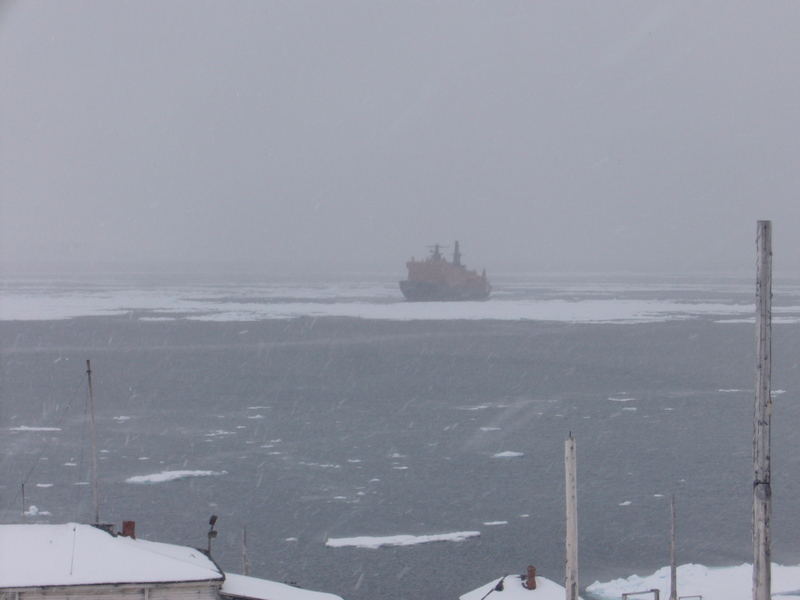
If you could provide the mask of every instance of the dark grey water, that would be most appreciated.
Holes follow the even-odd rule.
[[[640,324],[579,324],[524,321],[389,321],[329,317],[246,322],[142,321],[128,315],[3,323],[0,503],[4,522],[21,522],[20,483],[36,464],[27,484],[25,503],[52,514],[28,518],[29,522],[91,521],[93,514],[90,485],[91,459],[86,418],[85,359],[92,359],[99,445],[101,518],[109,522],[136,519],[139,538],[204,547],[209,515],[220,515],[213,555],[224,569],[241,573],[241,526],[247,525],[251,574],[338,594],[347,599],[454,598],[501,575],[535,565],[543,576],[562,581],[564,554],[563,442],[570,430],[578,441],[581,584],[652,571],[668,563],[669,494],[677,497],[679,561],[728,566],[749,561],[754,325],[714,322],[713,317]],[[800,325],[787,324],[775,327],[773,390],[785,391],[775,396],[773,431],[774,560],[788,564],[800,562],[800,414],[798,410]],[[373,549],[325,547],[326,538],[446,533],[479,530],[482,536],[462,542]],[[216,471],[225,474],[152,484],[124,483],[128,477],[181,469]],[[15,431],[19,427],[60,427],[58,432]],[[494,458],[503,451],[523,453],[519,458]]]

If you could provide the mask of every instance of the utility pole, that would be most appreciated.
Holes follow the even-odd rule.
[[[247,550],[247,531],[245,526],[243,524],[242,529],[242,551],[243,571],[243,575],[249,576],[250,566]]]
[[[771,510],[770,426],[772,408],[771,391],[771,298],[772,268],[771,221],[757,221],[757,251],[756,326],[756,352],[757,356],[754,425],[753,533],[753,600],[771,600],[771,534],[770,530]]]
[[[578,543],[577,520],[577,495],[576,472],[576,446],[575,441],[570,432],[565,444],[566,505],[566,575],[565,580],[566,600],[578,600]]]
[[[675,533],[675,497],[674,493],[671,497],[671,502],[670,506],[671,510],[671,541],[670,545],[671,585],[669,600],[678,600],[677,589],[677,565],[676,556]]]

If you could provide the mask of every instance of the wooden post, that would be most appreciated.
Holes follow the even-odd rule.
[[[770,426],[772,405],[771,396],[771,287],[772,274],[771,221],[758,221],[757,232],[757,245],[758,249],[756,303],[756,350],[757,354],[754,429],[753,536],[753,600],[769,600],[771,596],[771,570],[770,531],[771,509]]]
[[[675,497],[674,493],[671,497],[671,532],[670,555],[670,561],[671,567],[670,571],[671,575],[671,586],[669,600],[677,600],[677,567],[675,541]]]
[[[94,407],[93,401],[92,378],[92,374],[90,364],[90,360],[87,359],[87,366],[88,388],[90,404],[91,429],[92,435],[93,476],[93,495],[95,514],[95,524],[100,524],[99,513],[98,484],[97,454],[96,441],[96,433]]]
[[[575,441],[570,432],[565,444],[566,503],[566,575],[565,580],[566,600],[578,600],[578,543],[577,520],[577,495],[576,472],[576,446]]]

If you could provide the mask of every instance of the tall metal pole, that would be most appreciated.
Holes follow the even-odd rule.
[[[677,564],[676,557],[675,534],[675,496],[674,493],[671,497],[671,502],[670,506],[671,510],[671,527],[670,560],[671,567],[670,571],[671,577],[671,586],[669,600],[677,600]]]
[[[578,600],[578,543],[577,520],[577,495],[576,472],[576,446],[575,441],[570,432],[565,444],[566,505],[566,575],[565,580],[566,600]]]
[[[87,359],[87,367],[88,387],[90,403],[91,428],[92,434],[93,477],[93,495],[95,514],[95,523],[100,524],[99,511],[98,488],[98,480],[96,434],[92,384],[92,374],[90,364],[90,360]]]
[[[753,600],[769,600],[771,596],[771,570],[770,531],[771,509],[770,426],[772,405],[771,396],[771,292],[772,274],[771,221],[758,221],[757,232],[757,246],[758,250],[756,304],[756,350],[757,354],[754,429],[753,536]]]

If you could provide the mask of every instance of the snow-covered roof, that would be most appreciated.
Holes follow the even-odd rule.
[[[285,584],[234,574],[226,574],[226,579],[219,591],[221,595],[257,600],[343,600],[338,596],[331,594],[306,590]]]
[[[510,575],[494,581],[461,596],[460,600],[497,600],[565,600],[566,591],[564,587],[552,581],[540,576],[536,576],[536,589],[532,590],[523,587],[521,575]],[[503,581],[502,590],[494,590],[502,579]]]
[[[222,580],[224,576],[215,563],[200,551],[187,547],[146,541],[112,535],[89,525],[69,523],[54,525],[42,524],[0,525],[0,588],[113,584],[136,583],[134,584]]]

